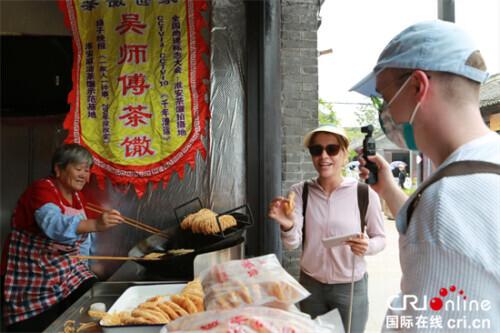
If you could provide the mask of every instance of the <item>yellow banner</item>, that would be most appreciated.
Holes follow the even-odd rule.
[[[201,81],[209,77],[207,67],[201,59],[201,53],[209,50],[199,31],[207,24],[200,13],[207,10],[207,1],[164,0],[66,0],[61,4],[73,33],[75,52],[74,77],[74,88],[71,96],[72,110],[65,123],[70,132],[67,141],[80,143],[88,147],[93,153],[101,174],[112,178],[114,182],[134,182],[132,178],[149,178],[156,175],[165,174],[150,181],[168,180],[174,165],[193,162],[195,152],[200,148],[200,137],[203,133],[208,112],[205,96],[207,89]],[[135,182],[144,184],[144,179]]]

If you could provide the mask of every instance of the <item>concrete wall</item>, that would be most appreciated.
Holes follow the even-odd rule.
[[[309,155],[302,145],[302,140],[305,133],[318,126],[318,71],[317,38],[319,0],[281,0],[282,10],[281,70],[282,74],[282,123],[283,129],[282,156],[283,164],[282,168],[283,194],[287,193],[291,185],[314,176],[316,173],[310,161]],[[301,248],[291,251],[285,251],[283,257],[283,264],[289,273],[297,277],[300,271],[299,263]]]

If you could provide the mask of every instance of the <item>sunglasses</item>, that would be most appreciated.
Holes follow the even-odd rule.
[[[340,145],[336,144],[330,144],[326,146],[318,145],[312,145],[308,147],[311,156],[318,156],[322,155],[323,151],[325,150],[329,156],[334,156],[338,154],[340,150]]]

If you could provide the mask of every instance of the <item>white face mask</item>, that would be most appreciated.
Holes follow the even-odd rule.
[[[391,105],[410,81],[411,77],[410,76],[387,104],[383,104],[380,110],[379,119],[380,124],[384,132],[389,139],[398,146],[405,149],[418,150],[415,141],[413,126],[412,125],[415,117],[420,105],[419,101],[413,110],[408,122],[397,124],[394,120],[389,111]]]

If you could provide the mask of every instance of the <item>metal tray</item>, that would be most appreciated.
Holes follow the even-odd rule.
[[[80,323],[92,322],[90,321],[98,322],[87,314],[91,304],[99,302],[105,304],[108,310],[113,304],[126,289],[132,286],[171,283],[173,284],[184,283],[183,281],[171,281],[167,282],[161,281],[155,281],[151,282],[98,282],[73,304],[58,318],[48,327],[42,332],[49,333],[64,332],[64,323],[68,320],[74,320],[77,328]],[[100,326],[98,328],[85,330],[84,333],[99,333],[103,332]]]
[[[132,286],[125,290],[121,295],[108,310],[108,312],[131,311],[138,305],[150,298],[158,295],[175,294],[180,293],[187,284],[157,284],[153,285],[144,285]],[[106,326],[100,322],[103,333],[159,333],[164,324],[153,324],[149,325],[141,324],[136,325]],[[169,296],[163,296],[168,300]]]

